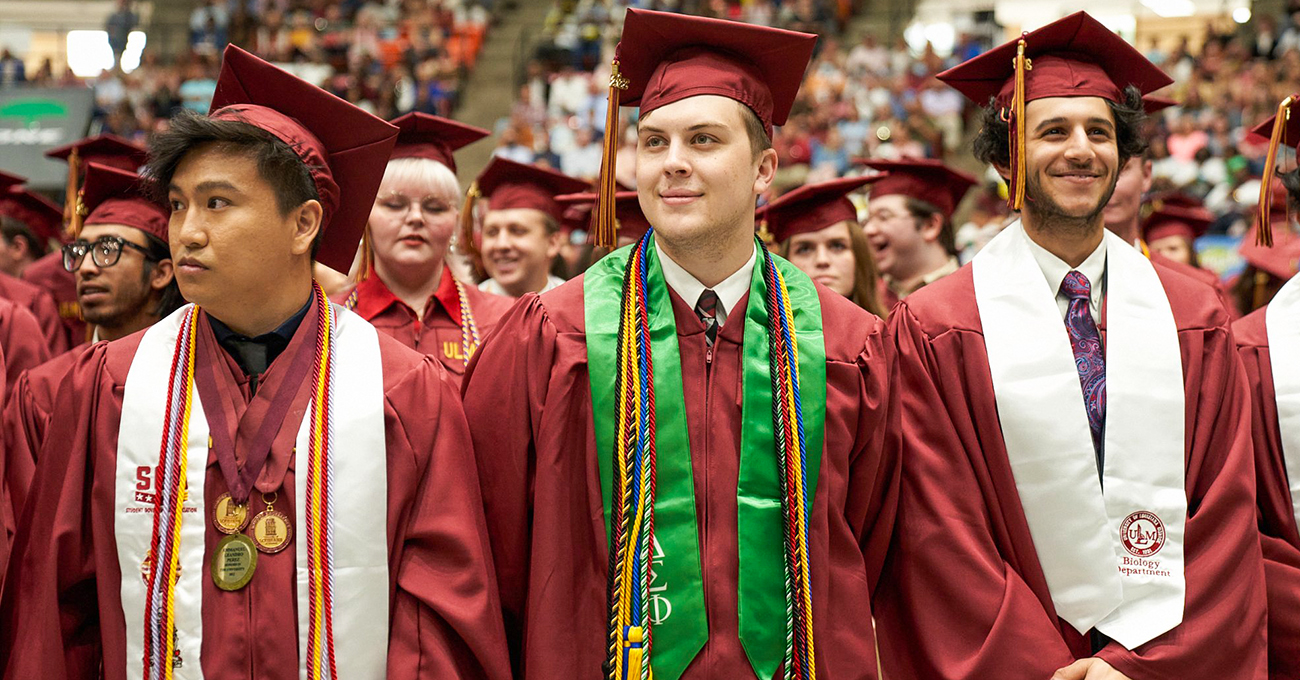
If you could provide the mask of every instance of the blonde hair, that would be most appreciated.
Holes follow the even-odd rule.
[[[405,182],[416,183],[431,188],[430,194],[443,200],[454,209],[459,210],[462,195],[458,181],[455,175],[445,164],[431,159],[421,158],[399,158],[388,161],[381,185],[391,182]]]

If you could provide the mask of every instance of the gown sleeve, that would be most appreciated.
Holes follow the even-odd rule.
[[[1281,444],[1269,351],[1267,346],[1240,346],[1239,350],[1252,395],[1252,437],[1254,445],[1257,494],[1257,519],[1264,562],[1268,607],[1269,670],[1274,677],[1300,677],[1300,543]]]
[[[535,463],[535,435],[544,417],[557,417],[543,410],[550,374],[555,359],[556,331],[538,297],[526,295],[507,313],[476,353],[468,367],[462,389],[483,493],[483,500],[511,655],[520,653],[529,567],[533,470]]]
[[[993,494],[979,434],[998,423],[976,423],[969,403],[973,392],[963,372],[962,340],[949,331],[942,347],[936,347],[904,301],[895,307],[889,321],[890,334],[898,353],[898,383],[893,395],[901,420],[903,467],[899,516],[883,577],[874,594],[885,678],[925,678],[929,680],[1004,678],[1050,678],[1053,672],[1074,660],[1055,623],[1025,579],[1000,551],[994,535],[1006,534],[997,509],[988,507],[984,499]]]
[[[100,401],[116,398],[103,385],[106,344],[83,355],[56,396],[55,411],[66,425],[52,430],[43,447],[27,504],[23,509],[13,546],[6,586],[0,602],[0,656],[5,678],[45,678],[57,680],[97,677],[101,659],[97,596],[97,579],[90,523],[93,481],[98,433],[96,414],[112,405]]]
[[[403,525],[397,531],[400,554],[395,564],[395,591],[390,638],[388,678],[422,680],[462,678],[509,679],[510,671],[478,480],[467,424],[459,396],[445,371],[427,356],[387,394],[385,407],[390,449],[390,463],[390,486],[412,484],[400,478],[406,469],[392,459],[416,460],[414,501],[407,516],[394,518]]]
[[[37,318],[28,309],[16,304],[7,304],[7,313],[0,313],[0,343],[5,349],[6,358],[5,371],[6,379],[3,394],[7,398],[18,381],[18,375],[49,360],[50,350]]]

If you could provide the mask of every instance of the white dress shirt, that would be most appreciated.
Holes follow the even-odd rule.
[[[734,306],[748,293],[751,285],[753,269],[756,263],[757,245],[749,259],[742,267],[711,289],[718,295],[721,308],[716,314],[717,324],[721,327]],[[660,248],[656,248],[665,280],[669,287],[693,307],[697,304],[700,296],[707,287],[673,260]]]
[[[1095,324],[1100,324],[1102,303],[1104,299],[1106,264],[1106,241],[1104,237],[1095,250],[1076,268],[1072,268],[1065,262],[1035,242],[1031,238],[1027,238],[1031,252],[1055,294],[1055,298],[1063,321],[1067,315],[1070,298],[1061,291],[1061,285],[1066,275],[1076,269],[1086,277],[1090,284],[1090,311]]]

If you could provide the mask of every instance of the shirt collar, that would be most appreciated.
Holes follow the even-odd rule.
[[[356,285],[357,301],[353,311],[367,320],[371,320],[394,305],[407,310],[414,318],[414,310],[410,310],[409,306],[395,296],[378,275],[373,274]],[[444,264],[439,286],[432,296],[458,326],[461,320],[459,294],[449,266]],[[427,301],[424,316],[425,320],[437,312]]]
[[[208,318],[215,337],[220,346],[234,358],[246,374],[261,373],[283,352],[300,326],[315,299],[314,293],[299,310],[272,331],[252,338],[240,334],[209,313]],[[265,349],[265,367],[247,366],[246,350],[242,347],[249,344],[262,345]],[[259,368],[261,370],[249,370]]]
[[[753,269],[756,263],[757,249],[756,244],[750,258],[741,268],[711,289],[717,294],[723,312],[719,317],[719,323],[723,323],[732,309],[748,292],[751,286]],[[697,304],[700,295],[707,287],[673,260],[660,248],[656,248],[665,280],[669,287],[693,307]]]
[[[1035,260],[1044,274],[1054,295],[1059,295],[1061,285],[1065,277],[1070,271],[1077,270],[1087,278],[1090,284],[1090,303],[1099,307],[1104,285],[1104,277],[1106,266],[1106,239],[1104,235],[1096,249],[1077,268],[1072,268],[1065,262],[1035,242],[1026,232],[1026,241]]]

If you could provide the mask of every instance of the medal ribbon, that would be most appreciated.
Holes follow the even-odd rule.
[[[606,677],[616,680],[651,677],[651,666],[660,680],[676,680],[708,640],[688,435],[681,424],[685,413],[679,351],[671,302],[653,246],[653,229],[634,246],[616,251],[593,266],[584,278],[587,342],[596,436],[599,458],[610,561],[609,589],[610,621]],[[825,410],[825,360],[819,300],[810,279],[760,245],[763,254],[753,275],[745,322],[741,457],[738,490],[738,525],[748,532],[739,539],[740,572],[739,609],[740,638],[757,676],[769,679],[783,663],[786,678],[815,678],[807,531],[822,450]],[[653,599],[671,596],[671,617],[653,621]],[[667,595],[651,595],[651,583],[667,588]],[[656,459],[659,448],[672,454]],[[772,624],[784,619],[784,630]]]
[[[190,307],[183,320],[172,363],[159,466],[162,482],[154,503],[154,526],[146,578],[147,586],[145,610],[144,675],[145,680],[171,680],[173,675],[175,615],[173,605],[178,573],[182,502],[186,495],[187,442],[192,396],[195,391],[195,355],[198,307]],[[330,452],[334,353],[333,342],[336,320],[323,290],[313,281],[313,291],[317,313],[312,412],[306,508],[309,574],[310,612],[307,679],[335,678],[333,631],[333,574]],[[284,386],[302,381],[287,380],[276,393],[292,391]],[[212,401],[211,413],[221,412],[220,402]],[[279,419],[266,418],[279,426],[283,413]]]
[[[305,342],[292,357],[287,373],[275,388],[269,399],[270,403],[251,443],[241,469],[235,455],[235,447],[227,422],[225,409],[215,407],[222,404],[214,371],[214,362],[204,362],[195,367],[195,385],[204,403],[214,405],[207,414],[211,427],[210,434],[220,468],[234,503],[243,505],[247,502],[256,479],[264,466],[274,439],[290,408],[298,389],[306,378],[313,356]],[[196,340],[205,344],[216,341],[213,336],[200,333]],[[268,399],[264,390],[253,396],[253,400]],[[318,314],[315,322],[318,330],[322,321]]]
[[[154,500],[154,520],[146,574],[145,624],[143,667],[145,680],[171,680],[175,647],[174,587],[179,575],[179,548],[183,501],[188,493],[186,477],[188,430],[195,359],[195,336],[198,318],[194,307],[183,318],[174,353],[168,383],[167,414],[161,444],[158,475],[163,479]]]

